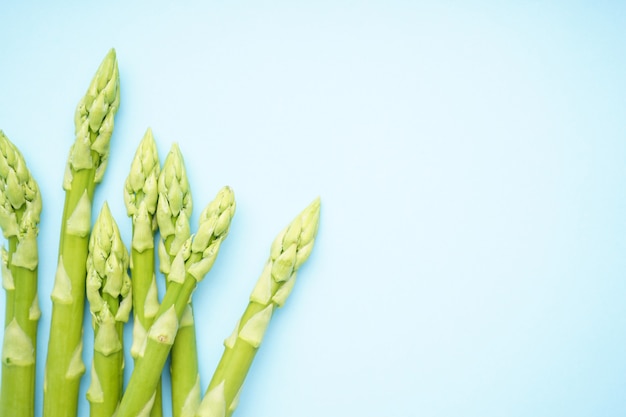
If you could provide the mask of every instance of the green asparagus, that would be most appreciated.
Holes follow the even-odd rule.
[[[157,219],[161,235],[160,248],[160,260],[161,270],[166,277],[168,286],[171,281],[169,273],[181,244],[189,238],[190,232],[189,218],[192,210],[192,200],[182,155],[177,145],[173,145],[171,150],[166,159],[158,184],[159,195]],[[190,301],[179,324],[178,332],[171,351],[170,362],[172,406],[172,417],[192,417],[194,409],[199,405],[201,395],[193,311]]]
[[[283,306],[294,286],[298,270],[311,254],[317,234],[321,202],[317,198],[280,233],[271,246],[269,258],[249,298],[247,307],[232,333],[224,342],[224,352],[202,399],[192,299],[195,288],[210,270],[227,235],[235,212],[234,193],[225,186],[201,213],[197,231],[193,235],[190,225],[192,198],[182,155],[177,145],[173,145],[161,170],[156,145],[151,130],[147,130],[136,152],[124,189],[124,199],[128,216],[133,220],[130,253],[122,241],[120,231],[105,202],[92,230],[92,207],[96,185],[102,181],[107,166],[110,143],[120,99],[119,74],[115,50],[111,49],[103,59],[75,112],[75,140],[70,149],[63,181],[65,197],[58,248],[57,267],[51,296],[52,311],[43,385],[43,417],[77,417],[78,395],[85,369],[83,361],[83,322],[86,296],[89,301],[94,337],[90,384],[86,394],[92,417],[162,417],[161,380],[164,365],[171,353],[172,417],[230,417],[236,409],[244,382],[276,309]],[[8,247],[0,248],[3,286],[6,292],[6,301],[0,393],[0,416],[34,417],[37,328],[41,314],[37,295],[38,263],[37,239],[42,203],[38,186],[32,177],[19,151],[0,130],[0,225]],[[130,352],[135,362],[128,385],[124,391],[124,344],[123,327],[134,307],[133,343]],[[160,304],[155,274],[155,257],[158,251],[160,270],[166,278],[166,291]],[[161,236],[155,249],[157,227]]]
[[[186,240],[176,255],[169,272],[170,281],[153,324],[148,332],[148,336],[141,352],[115,417],[140,417],[147,416],[154,400],[155,389],[180,325],[181,319],[197,284],[212,267],[222,242],[226,238],[235,209],[234,195],[230,187],[223,187],[217,196],[203,211],[200,217],[197,233]]]
[[[312,250],[318,226],[320,209],[320,200],[316,199],[282,231],[272,244],[270,256],[260,277],[250,297],[249,304],[230,337],[224,343],[225,349],[199,408],[196,412],[196,417],[222,417],[231,416],[237,405],[239,394],[255,355],[263,339],[266,330],[275,309],[283,305],[291,291],[295,282],[297,270],[309,256]]]
[[[127,213],[132,219],[131,268],[133,295],[134,324],[133,329],[133,343],[131,349],[131,355],[136,360],[147,336],[147,331],[153,323],[159,304],[155,272],[155,260],[154,239],[156,228],[156,212],[158,196],[158,189],[157,184],[160,171],[160,166],[156,143],[150,129],[148,129],[137,150],[131,166],[130,172],[125,184],[124,196]],[[161,383],[157,383],[155,402],[150,415],[154,417],[162,417]]]
[[[123,340],[123,325],[128,319],[132,305],[132,290],[130,278],[128,274],[129,260],[128,252],[122,241],[118,227],[113,218],[107,204],[105,203],[93,228],[89,242],[89,254],[87,260],[87,275],[86,292],[92,317],[95,338],[91,376],[91,384],[86,394],[90,404],[90,417],[111,417],[115,411],[122,396],[124,359]]]
[[[42,202],[38,186],[28,169],[22,155],[0,130],[0,225],[4,236],[8,241],[8,251],[2,248],[2,281],[6,294],[4,337],[2,349],[2,378],[0,400],[0,416],[29,417],[34,416],[36,350],[37,327],[40,315],[37,291],[38,265],[38,251],[37,238]]]
[[[44,380],[44,398],[43,417],[75,417],[77,413],[78,393],[81,378],[85,371],[82,355],[83,343],[82,339],[88,242],[91,225],[92,202],[96,184],[102,180],[106,168],[110,141],[114,125],[114,118],[119,106],[120,97],[118,67],[115,51],[111,49],[100,65],[85,95],[78,104],[75,115],[75,129],[76,139],[70,150],[64,181],[65,199],[61,228],[57,270],[51,297],[53,304],[50,334]]]

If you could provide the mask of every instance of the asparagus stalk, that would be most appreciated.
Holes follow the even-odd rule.
[[[283,305],[291,291],[295,282],[297,270],[309,256],[312,250],[319,220],[320,200],[316,199],[302,212],[296,217],[290,225],[281,232],[272,244],[270,256],[260,277],[250,297],[249,304],[230,337],[224,343],[225,349],[199,408],[196,412],[195,417],[230,417],[236,408],[241,388],[275,309]]]
[[[4,337],[2,349],[2,376],[0,400],[0,416],[34,417],[36,345],[37,327],[40,314],[37,292],[38,264],[38,254],[37,237],[42,203],[38,185],[32,177],[21,153],[0,130],[0,226],[9,245],[8,251],[2,248],[2,280],[6,295]]]
[[[154,234],[156,230],[156,211],[158,195],[157,185],[160,169],[159,159],[156,145],[152,132],[148,128],[137,150],[131,166],[130,172],[125,184],[124,197],[128,215],[132,218],[131,271],[132,278],[134,321],[131,355],[136,361],[147,336],[147,331],[153,323],[159,305],[157,287],[155,276],[155,263]],[[155,402],[150,415],[154,417],[162,417],[161,382],[157,386]]]
[[[171,280],[169,276],[172,263],[183,242],[189,238],[190,232],[189,218],[192,210],[192,201],[190,189],[185,170],[183,158],[178,146],[174,144],[164,164],[163,170],[159,178],[158,186],[159,194],[157,219],[161,235],[160,248],[160,260],[161,270],[165,275],[168,287]],[[192,305],[190,301],[179,324],[179,329],[170,354],[171,389],[172,403],[172,417],[192,417],[194,409],[199,405],[201,395],[194,321]]]
[[[114,125],[114,119],[120,100],[118,68],[115,51],[111,49],[100,65],[85,95],[78,104],[75,115],[76,139],[70,150],[63,186],[66,193],[61,228],[57,270],[51,297],[53,303],[50,334],[44,381],[44,397],[43,416],[48,417],[76,416],[80,380],[85,371],[82,355],[82,340],[86,274],[86,263],[91,222],[92,203],[95,187],[102,179],[106,168],[110,141]]]
[[[90,403],[90,417],[111,417],[115,411],[122,396],[124,356],[123,343],[123,325],[128,319],[132,304],[132,294],[131,281],[128,275],[129,259],[128,252],[122,241],[118,227],[111,214],[108,205],[105,203],[95,224],[89,242],[89,252],[87,260],[87,277],[86,292],[91,312],[95,338],[91,376],[91,384],[87,392],[87,398]]]
[[[147,416],[152,405],[157,384],[175,338],[185,310],[196,286],[211,268],[217,256],[221,243],[226,237],[235,209],[234,195],[230,187],[224,187],[201,214],[197,233],[184,242],[172,263],[169,275],[170,281],[153,324],[148,332],[148,336],[135,367],[115,417],[140,417]]]

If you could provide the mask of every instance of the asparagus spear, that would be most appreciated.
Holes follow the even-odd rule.
[[[155,270],[154,234],[156,230],[156,211],[158,195],[157,185],[160,167],[156,144],[150,129],[148,129],[137,150],[131,166],[130,172],[125,184],[124,195],[127,212],[132,219],[131,270],[132,279],[134,316],[133,343],[131,349],[131,354],[136,361],[147,334],[147,330],[151,326],[159,306]],[[158,383],[155,403],[151,412],[151,417],[158,417],[162,416],[161,383]]]
[[[292,223],[279,234],[272,245],[269,258],[261,275],[251,295],[249,303],[231,336],[225,340],[225,349],[199,408],[196,412],[196,417],[219,417],[231,416],[237,405],[239,393],[275,309],[282,306],[293,288],[297,270],[309,256],[313,247],[319,220],[320,200],[316,199],[294,219]]]
[[[63,186],[66,192],[60,236],[58,263],[51,299],[53,303],[50,334],[44,381],[44,397],[43,416],[48,417],[76,416],[80,380],[85,371],[82,355],[82,339],[88,241],[91,224],[92,201],[96,184],[102,180],[106,167],[110,141],[120,98],[118,69],[115,51],[111,49],[100,65],[85,95],[79,102],[75,115],[76,139],[70,150]]]
[[[115,417],[142,417],[147,415],[152,406],[156,386],[177,333],[181,319],[196,286],[211,268],[217,256],[222,241],[226,238],[235,207],[234,195],[230,187],[224,187],[201,214],[197,233],[184,242],[172,263],[169,275],[170,281],[153,324],[148,332],[148,336],[135,367]]]
[[[42,203],[38,185],[32,177],[20,152],[0,130],[0,226],[9,245],[8,251],[2,248],[2,280],[6,295],[4,338],[2,349],[2,383],[0,398],[0,416],[26,417],[34,417],[36,342],[38,322],[40,315],[37,293],[38,263],[38,254],[37,237]]]
[[[130,277],[128,276],[129,258],[128,252],[122,241],[118,227],[111,214],[108,205],[105,203],[95,224],[89,242],[89,254],[87,260],[87,275],[86,292],[91,312],[95,338],[91,377],[91,384],[86,394],[90,404],[90,417],[111,417],[115,411],[122,396],[124,356],[123,343],[123,325],[128,319],[132,304],[132,291]]]
[[[183,158],[178,146],[174,144],[166,159],[158,184],[159,195],[157,219],[161,235],[160,248],[160,260],[161,270],[167,278],[167,287],[171,281],[169,275],[172,263],[183,242],[187,240],[190,235],[189,217],[192,209],[192,201],[190,189],[185,170]],[[178,332],[171,351],[170,362],[172,406],[172,417],[192,417],[192,413],[199,404],[201,395],[193,311],[190,301],[179,324]]]

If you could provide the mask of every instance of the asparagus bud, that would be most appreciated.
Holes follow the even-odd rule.
[[[71,148],[68,163],[70,173],[82,170],[94,170],[94,183],[101,182],[107,165],[110,141],[114,126],[114,118],[119,106],[120,98],[118,67],[116,57],[115,50],[111,49],[99,67],[86,93],[80,101],[76,109],[74,119],[76,140]]]
[[[132,248],[140,252],[154,248],[154,233],[157,227],[155,215],[157,205],[158,191],[157,186],[160,170],[160,166],[156,143],[150,129],[148,129],[139,145],[132,163],[130,172],[125,183],[124,199],[128,215],[132,217],[133,227],[133,235]]]
[[[170,258],[176,255],[185,241],[190,237],[189,219],[192,211],[192,196],[185,169],[183,157],[178,146],[174,144],[167,156],[158,179],[158,186],[157,221],[165,252]],[[160,261],[163,268],[162,272],[167,275],[169,272],[168,267],[172,259],[160,257]]]

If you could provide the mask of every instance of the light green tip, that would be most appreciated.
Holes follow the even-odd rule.
[[[308,206],[277,236],[272,245],[268,262],[250,297],[251,300],[262,304],[268,304],[270,301],[280,307],[284,304],[292,289],[294,284],[297,270],[310,256],[314,243],[319,223],[321,202],[318,197]]]
[[[21,153],[2,131],[0,131],[0,226],[5,237],[17,236],[20,241],[27,235],[31,238],[37,234],[42,207],[42,201],[38,185],[32,176]]]
[[[158,181],[160,170],[160,165],[156,142],[155,142],[152,131],[149,127],[139,145],[132,162],[130,172],[125,182],[124,197],[126,208],[129,216],[133,216],[137,214],[141,203],[145,203],[148,214],[155,215],[158,195]]]
[[[188,274],[189,273],[198,281],[202,280],[212,267],[217,255],[222,242],[227,236],[232,219],[234,217],[236,206],[234,194],[231,188],[226,186],[221,189],[214,200],[208,204],[201,214],[197,233],[193,236],[193,240],[191,244],[191,251],[197,254],[201,254],[200,259],[193,263],[186,265]]]
[[[104,58],[96,72],[84,97],[80,100],[75,113],[75,129],[76,139],[71,149],[68,162],[71,169],[75,171],[83,169],[95,169],[95,180],[96,184],[102,180],[108,157],[110,139],[113,131],[115,115],[118,109],[120,100],[119,73],[115,50],[111,49]]]
[[[183,157],[177,144],[173,144],[165,160],[160,174],[158,180],[158,189],[159,197],[157,203],[157,221],[162,238],[164,239],[176,233],[176,225],[177,221],[180,216],[190,217],[192,210],[192,199],[191,192],[185,168]]]
[[[225,185],[218,193],[215,199],[207,205],[200,215],[198,231],[194,237],[192,248],[192,252],[203,252],[209,247],[211,240],[217,237],[226,236],[228,232],[231,221],[234,216],[236,209],[236,204],[233,190],[229,187]]]
[[[93,314],[98,314],[106,308],[105,295],[118,299],[120,307],[127,305],[123,302],[131,297],[131,284],[128,272],[130,258],[122,240],[118,227],[111,214],[108,204],[105,203],[94,225],[89,242],[89,252],[87,260],[87,296],[90,303],[90,309]],[[114,318],[122,317],[121,322],[127,316],[126,312]]]
[[[293,257],[294,267],[296,269],[307,259],[310,254],[318,228],[320,214],[321,202],[319,196],[311,203],[282,231],[272,244],[271,253],[271,257],[273,261],[279,260],[285,263],[285,253],[289,253],[289,256]]]

